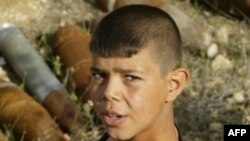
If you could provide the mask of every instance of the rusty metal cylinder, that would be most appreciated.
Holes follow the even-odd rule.
[[[76,91],[79,96],[80,96],[82,100],[86,101],[88,96],[87,88],[90,80],[90,72],[91,58],[91,54],[89,50],[89,47],[90,37],[83,29],[76,25],[68,25],[61,27],[54,33],[52,41],[52,47],[56,55],[60,56],[62,63],[72,70],[72,75],[71,75],[76,87]]]
[[[9,141],[7,137],[1,132],[1,129],[0,131],[0,141]]]
[[[37,140],[50,141],[63,141],[64,139],[63,134],[55,122],[46,110],[39,103],[34,100],[26,93],[22,89],[10,82],[6,82],[0,81],[0,124],[1,126],[5,125],[9,127],[13,132],[15,136],[21,137],[26,141],[33,141]]]
[[[168,4],[160,6],[159,8],[160,8],[169,14],[175,21],[180,31],[182,40],[183,41],[182,44],[184,46],[189,46],[191,50],[195,51],[199,50],[203,51],[207,51],[209,46],[212,42],[212,38],[208,32],[206,28],[202,27],[200,23],[198,22],[193,21],[192,18],[176,6],[173,3],[169,2]]]
[[[5,57],[7,61],[14,69],[20,78],[24,79],[25,85],[33,96],[37,98],[39,102],[43,104],[52,116],[56,118],[62,128],[70,132],[77,132],[83,125],[82,115],[79,107],[74,102],[70,97],[67,91],[46,64],[43,60],[38,54],[34,48],[32,48],[28,41],[23,34],[19,28],[14,25],[10,24],[5,24],[0,27],[0,53]],[[58,96],[63,97],[63,101],[60,99],[56,99]],[[55,107],[55,103],[55,102],[59,103],[59,107]],[[54,103],[51,103],[52,100]]]

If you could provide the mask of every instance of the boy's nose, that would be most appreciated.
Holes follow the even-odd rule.
[[[121,87],[119,81],[112,79],[111,79],[106,83],[103,93],[103,98],[104,100],[113,101],[120,101],[122,96]]]

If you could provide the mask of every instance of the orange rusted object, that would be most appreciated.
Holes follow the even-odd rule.
[[[52,40],[52,46],[56,54],[60,56],[61,60],[67,67],[71,68],[72,72],[72,77],[75,83],[76,87],[76,91],[84,101],[88,99],[87,88],[90,80],[90,76],[91,54],[89,48],[90,36],[79,27],[75,25],[65,25],[67,26],[60,27],[55,33]]]
[[[72,133],[74,136],[78,136],[78,134],[82,134],[78,132],[81,132],[84,128],[83,119],[82,114],[78,111],[80,111],[80,107],[75,105],[75,103],[73,103],[67,99],[71,99],[69,95],[66,91],[62,91],[58,90],[59,91],[53,91],[47,96],[43,102],[43,105],[48,111],[50,113],[53,115],[58,115],[55,120],[61,122],[58,122],[60,126],[64,131]]]
[[[20,88],[9,82],[0,82],[0,126],[5,124],[9,126],[13,131],[15,135],[24,138],[25,141],[43,140],[44,141],[63,141],[64,139],[63,134],[55,122],[46,110],[39,103],[34,100]]]
[[[0,131],[0,141],[9,141],[5,135]]]

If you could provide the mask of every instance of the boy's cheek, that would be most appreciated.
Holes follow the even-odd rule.
[[[90,89],[90,95],[94,95],[92,96],[96,95],[96,94],[98,90],[99,88],[100,90],[100,85],[95,82],[96,81],[91,80],[90,83],[89,87]]]
[[[96,87],[92,86],[90,88],[90,96],[91,102],[92,100],[94,104],[96,104],[98,97],[98,95],[96,91],[97,91]]]
[[[101,104],[102,106],[103,101],[104,100],[102,100],[104,96],[102,95],[104,95],[102,90],[100,89],[98,88],[100,87],[93,87],[93,89],[90,89],[90,98],[94,105],[94,107],[98,107],[99,105],[99,108]]]
[[[96,104],[97,100],[98,102],[98,97],[96,93],[95,92],[91,92],[90,95],[90,97],[94,104]]]

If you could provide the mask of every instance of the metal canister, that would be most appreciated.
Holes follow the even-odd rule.
[[[81,114],[80,108],[70,97],[67,91],[46,64],[33,47],[32,47],[19,28],[12,24],[5,24],[0,27],[0,53],[5,57],[7,61],[13,68],[20,78],[24,79],[25,85],[33,96],[37,98],[39,102],[43,104],[47,109],[58,121],[63,128],[70,132],[75,131],[75,124],[71,124],[74,122],[76,122],[75,119],[82,119]],[[49,98],[54,98],[50,95],[58,95],[59,92],[64,97],[64,101],[56,100],[58,99],[52,100]],[[54,107],[54,103],[46,102],[49,101],[54,101],[61,104],[59,107]],[[83,125],[83,120],[76,120],[78,121],[82,121],[77,123],[78,127]],[[65,123],[63,119],[69,119],[72,123]],[[68,109],[69,105],[73,109]]]
[[[0,131],[0,141],[9,141],[5,135]]]
[[[0,81],[0,126],[4,125],[10,128],[13,132],[15,136],[21,137],[26,141],[42,140],[45,141],[64,141],[63,133],[49,114],[42,106],[42,105],[37,102],[33,99],[26,93],[22,89],[10,82]],[[1,136],[0,139],[2,141]]]
[[[180,31],[182,40],[182,45],[184,46],[188,46],[190,50],[194,51],[207,51],[210,44],[212,44],[213,40],[211,36],[207,30],[198,22],[193,21],[192,18],[183,11],[173,4],[174,3],[169,2],[168,4],[160,6],[160,8],[168,13],[175,21]]]
[[[89,47],[90,37],[83,29],[76,25],[66,25],[62,27],[61,27],[54,33],[52,41],[52,47],[56,55],[60,56],[62,63],[72,70],[72,75],[71,75],[76,86],[76,91],[78,95],[85,102],[88,98],[88,86],[90,79],[91,54],[89,50]]]

